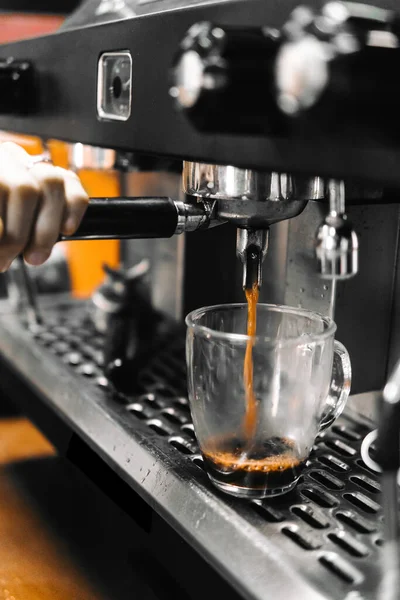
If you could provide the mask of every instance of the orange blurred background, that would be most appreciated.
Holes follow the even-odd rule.
[[[77,297],[88,297],[104,278],[102,266],[105,262],[112,267],[120,266],[120,243],[116,240],[106,241],[81,241],[64,243],[63,246],[69,268],[73,294]],[[52,33],[57,30],[63,20],[61,16],[0,13],[0,43],[4,43]],[[90,197],[115,197],[120,195],[120,186],[118,172],[91,171],[85,170],[78,173],[86,190]],[[44,150],[40,139],[0,132],[0,142],[13,141],[21,145],[29,154],[40,154]],[[54,164],[66,168],[68,164],[68,148],[66,143],[55,141],[48,142]]]

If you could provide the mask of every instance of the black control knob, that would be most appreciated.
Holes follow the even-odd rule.
[[[172,75],[173,83],[170,93],[176,100],[178,108],[183,110],[195,127],[202,131],[257,134],[274,130],[278,124],[277,119],[281,118],[275,100],[273,71],[276,54],[279,46],[279,32],[258,28],[222,27],[206,22],[193,25],[183,40],[175,60]]]
[[[377,137],[398,135],[400,128],[398,109],[400,98],[400,21],[395,12],[357,3],[332,1],[327,3],[319,12],[305,6],[296,8],[282,31],[282,42],[277,55],[275,74],[278,105],[284,114],[306,124],[308,136],[314,128],[321,132],[321,127],[335,134],[346,131],[348,135],[354,134],[360,142],[365,132],[369,138],[373,132]]]
[[[33,65],[26,61],[19,61],[11,59],[0,59],[0,114],[22,114],[34,111],[36,102]]]

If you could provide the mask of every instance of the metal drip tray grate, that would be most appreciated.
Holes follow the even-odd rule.
[[[246,514],[249,524],[273,540],[307,574],[307,578],[317,590],[322,584],[326,598],[374,598],[379,575],[379,548],[382,544],[382,522],[379,479],[363,462],[360,455],[361,441],[370,430],[363,421],[344,414],[333,427],[317,439],[307,466],[295,491],[286,496],[269,501],[255,501],[247,503]],[[127,422],[134,426],[139,422],[144,425],[152,436],[170,445],[172,461],[175,456],[197,466],[199,479],[204,483],[203,467],[195,437],[186,392],[184,353],[184,339],[175,339],[171,345],[153,359],[143,371],[137,374],[140,392],[130,396],[111,394],[103,374],[102,338],[75,312],[64,311],[32,334],[36,343],[53,353],[68,369],[86,379],[121,406]],[[209,484],[210,493],[217,494]]]

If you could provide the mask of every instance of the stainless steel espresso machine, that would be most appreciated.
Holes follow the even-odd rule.
[[[39,298],[40,320],[29,321],[23,308],[2,302],[0,324],[1,386],[20,400],[24,409],[56,446],[135,516],[140,530],[153,544],[155,555],[196,599],[218,585],[231,596],[259,600],[271,597],[348,600],[376,599],[383,569],[383,524],[379,476],[361,458],[361,442],[376,426],[376,400],[400,354],[398,326],[400,311],[399,262],[400,106],[400,15],[393,0],[375,0],[374,5],[351,2],[237,0],[233,1],[149,0],[110,2],[87,0],[56,34],[0,47],[1,94],[0,128],[80,145],[101,158],[100,148],[117,151],[124,197],[93,199],[75,239],[120,238],[123,242],[124,269],[120,273],[108,271],[106,281],[89,302],[73,301],[67,294]],[[353,394],[342,418],[318,439],[303,478],[293,494],[273,501],[242,503],[212,490],[203,471],[188,407],[185,375],[183,314],[200,305],[243,300],[243,289],[261,283],[260,301],[301,306],[335,316],[339,339],[349,348],[353,367]],[[172,548],[187,560],[187,567],[172,557]]]

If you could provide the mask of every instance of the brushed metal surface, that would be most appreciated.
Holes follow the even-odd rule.
[[[364,204],[347,206],[346,210],[359,238],[359,272],[355,277],[344,282],[337,282],[337,290],[333,288],[332,282],[322,279],[317,271],[315,254],[316,232],[326,215],[326,207],[321,203],[309,202],[303,213],[288,223],[287,244],[281,251],[286,254],[286,270],[281,273],[279,281],[285,281],[285,292],[281,300],[283,304],[307,308],[323,314],[331,314],[338,326],[336,338],[345,345],[352,358],[353,376],[352,387],[353,393],[360,393],[383,387],[387,373],[389,354],[389,337],[393,337],[393,353],[398,348],[394,318],[398,312],[398,306],[392,304],[399,297],[394,284],[397,265],[399,208],[394,204]],[[274,256],[280,251],[274,248]],[[269,277],[266,272],[264,282]]]
[[[142,380],[148,390],[138,396],[115,399],[109,391],[101,388],[101,368],[86,357],[69,365],[68,332],[73,328],[75,338],[82,336],[81,355],[87,357],[97,342],[82,324],[83,307],[80,303],[56,302],[52,299],[46,309],[48,328],[36,340],[4,302],[0,307],[0,351],[4,359],[28,381],[50,407],[66,422],[134,489],[190,543],[247,599],[259,600],[276,595],[280,598],[316,600],[375,599],[379,576],[381,513],[379,502],[379,482],[360,462],[359,448],[364,435],[372,428],[373,394],[354,399],[366,409],[364,418],[350,408],[337,425],[318,441],[308,468],[294,495],[266,503],[245,503],[217,493],[204,475],[193,434],[184,391],[185,385],[182,357],[182,340],[150,364]],[[60,349],[60,337],[68,345]]]

